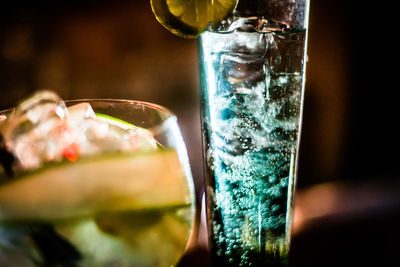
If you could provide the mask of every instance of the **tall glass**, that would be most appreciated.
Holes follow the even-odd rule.
[[[202,34],[199,41],[202,97],[202,118],[203,142],[206,173],[206,185],[208,226],[212,265],[217,266],[287,266],[293,209],[293,200],[296,176],[296,165],[302,114],[309,0],[240,0],[234,14],[216,28],[211,28]]]

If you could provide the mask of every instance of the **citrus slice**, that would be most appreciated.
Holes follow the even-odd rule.
[[[195,38],[204,31],[205,31],[209,24],[218,24],[234,10],[237,4],[238,0],[150,0],[153,12],[157,20],[166,28],[173,33],[181,37],[188,38]]]
[[[122,120],[105,114],[97,113],[96,114],[96,118],[109,124],[111,124],[119,127],[123,129],[138,128],[145,130],[145,129],[138,127],[132,124]]]
[[[177,153],[173,150],[158,150],[150,152],[139,152],[130,154],[105,155],[79,159],[76,163],[63,162],[50,164],[36,171],[24,174],[0,186],[0,220],[46,220],[44,221],[97,214],[101,212],[154,209],[175,206],[187,205],[191,203],[191,188],[181,167]]]
[[[152,132],[147,129],[140,127],[137,126],[125,121],[105,114],[97,113],[96,114],[96,119],[100,121],[104,122],[110,125],[120,128],[124,130],[130,130],[135,133],[135,141],[139,150],[143,150],[143,151],[156,149],[157,148],[159,144],[158,143],[154,138]]]

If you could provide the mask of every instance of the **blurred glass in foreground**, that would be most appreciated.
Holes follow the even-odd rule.
[[[194,191],[186,149],[175,116],[163,107],[150,103],[122,100],[81,100],[64,102],[55,94],[49,91],[41,91],[19,104],[16,108],[2,112],[0,119],[1,146],[0,159],[3,166],[0,172],[0,266],[170,266],[176,264],[184,253],[192,233],[194,210]]]

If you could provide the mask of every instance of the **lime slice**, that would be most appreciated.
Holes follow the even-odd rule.
[[[150,150],[155,149],[159,146],[157,142],[154,138],[152,133],[148,130],[144,128],[139,127],[127,122],[122,120],[105,114],[97,113],[96,114],[96,119],[100,121],[102,121],[110,125],[126,130],[131,130],[135,132],[136,134],[136,141],[138,145],[137,147],[141,150]]]
[[[96,118],[107,123],[112,125],[117,126],[123,129],[131,129],[129,128],[141,129],[148,132],[146,129],[138,127],[132,124],[122,120],[105,114],[97,113],[96,114]]]
[[[180,164],[176,150],[157,150],[150,152],[140,152],[129,154],[105,155],[80,159],[74,163],[63,162],[50,164],[36,171],[24,174],[11,181],[0,186],[0,220],[52,220],[91,215],[101,212],[154,209],[175,206],[187,205],[191,203],[191,187],[185,176]]]
[[[181,37],[188,38],[195,38],[207,28],[209,24],[218,24],[234,10],[237,4],[238,0],[150,0],[153,12],[157,20],[166,28],[173,33]]]

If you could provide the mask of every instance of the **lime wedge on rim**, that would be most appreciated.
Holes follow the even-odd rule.
[[[235,8],[239,0],[150,0],[153,12],[157,20],[166,28],[173,33],[181,37],[188,38],[195,38],[204,31],[206,30],[209,24],[218,24],[230,14]]]
[[[81,159],[74,163],[64,162],[50,164],[36,171],[25,173],[0,186],[0,220],[45,220],[45,221],[91,215],[101,212],[113,212],[129,210],[140,210],[164,208],[189,205],[192,203],[190,181],[187,181],[180,164],[178,156],[175,150],[158,150],[149,152],[140,152],[129,154],[116,154],[95,156]]]

